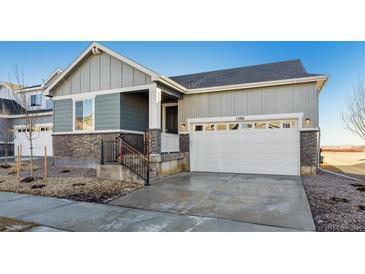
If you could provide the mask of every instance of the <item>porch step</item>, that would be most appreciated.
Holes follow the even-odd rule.
[[[99,179],[120,180],[131,183],[139,183],[143,185],[144,185],[144,180],[128,168],[122,165],[117,164],[103,165],[98,164],[97,167],[97,178]]]

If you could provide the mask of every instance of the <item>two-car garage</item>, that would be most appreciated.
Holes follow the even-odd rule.
[[[299,129],[301,121],[300,117],[285,118],[285,116],[270,117],[264,116],[259,117],[224,117],[205,119],[189,119],[190,139],[190,171],[217,172],[224,172],[258,174],[291,175],[300,175],[300,148]]]

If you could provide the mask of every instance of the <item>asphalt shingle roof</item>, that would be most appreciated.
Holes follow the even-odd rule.
[[[24,111],[23,107],[19,105],[16,101],[8,99],[0,98],[0,114],[14,115],[19,114]]]
[[[214,86],[220,86],[251,83],[288,79],[308,77],[319,75],[317,74],[308,74],[301,61],[298,59],[296,60],[292,60],[280,62],[243,67],[228,69],[192,74],[168,77],[183,86],[189,89],[213,87]]]

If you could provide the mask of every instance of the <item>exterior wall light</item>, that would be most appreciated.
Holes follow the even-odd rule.
[[[310,119],[308,118],[307,118],[305,120],[307,127],[310,123]]]
[[[186,129],[186,124],[185,123],[181,125],[182,132],[183,131],[187,130]]]

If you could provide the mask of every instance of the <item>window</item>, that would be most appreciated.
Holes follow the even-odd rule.
[[[255,122],[255,129],[265,129],[266,127],[266,122],[259,121],[261,122]]]
[[[226,130],[227,129],[226,124],[217,124],[217,130]]]
[[[233,124],[229,124],[229,130],[238,130],[239,126],[239,124],[237,123]]]
[[[283,122],[283,128],[291,128],[291,123],[289,122]]]
[[[241,125],[242,129],[248,129],[253,128],[253,123],[242,123]]]
[[[268,128],[271,129],[276,129],[281,127],[280,121],[269,121],[268,124]]]
[[[195,131],[203,131],[203,126],[201,125],[195,125]]]
[[[87,100],[80,101],[76,101],[75,104],[75,120],[74,122],[75,130],[92,130],[93,128],[93,121],[94,117],[93,108],[93,100],[91,99],[85,99]]]
[[[34,94],[30,95],[30,107],[41,107],[42,105],[42,94],[40,93],[36,94]]]
[[[22,132],[22,130],[20,129],[18,129],[18,133]]]
[[[205,125],[205,126],[204,130],[207,131],[214,131],[214,124],[209,124]]]

